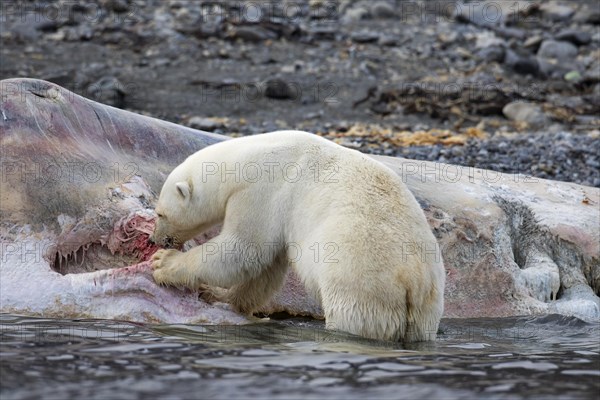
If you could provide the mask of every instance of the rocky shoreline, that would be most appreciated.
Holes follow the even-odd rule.
[[[236,136],[281,129],[309,130],[366,153],[406,157],[516,173],[600,187],[600,30],[600,5],[594,1],[563,2],[551,0],[462,2],[458,1],[326,1],[322,0],[266,1],[162,1],[100,0],[96,2],[50,1],[13,1],[2,5],[0,78],[27,77],[49,80],[75,92],[104,103],[208,131]]]

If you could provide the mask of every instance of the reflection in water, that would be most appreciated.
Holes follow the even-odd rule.
[[[62,320],[38,319],[0,314],[0,396],[3,400],[21,398],[141,398],[150,396],[158,398],[331,398],[358,399],[369,398],[412,399],[426,397],[433,399],[500,398],[597,398],[600,390],[600,331],[597,324],[588,324],[574,318],[557,316],[492,319],[447,319],[442,321],[438,340],[433,343],[421,343],[405,346],[395,343],[370,341],[342,333],[325,331],[322,322],[297,319],[259,323],[245,326],[146,325],[100,320]]]

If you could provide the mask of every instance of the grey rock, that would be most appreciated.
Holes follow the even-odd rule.
[[[72,70],[66,71],[62,71],[53,71],[46,74],[42,76],[42,79],[56,84],[64,87],[68,87],[69,85],[73,85],[74,76],[76,76],[76,72]]]
[[[354,42],[359,43],[372,43],[378,41],[379,37],[379,34],[375,32],[371,31],[363,31],[359,32],[356,32],[351,35],[351,38]]]
[[[35,27],[28,23],[20,23],[13,26],[11,30],[16,39],[23,42],[34,42],[38,40],[41,35],[39,31]]]
[[[278,36],[275,33],[263,27],[256,25],[257,26],[251,25],[253,26],[241,26],[233,28],[228,34],[227,36],[232,39],[239,39],[244,41],[253,42],[260,42],[269,39],[274,39]]]
[[[115,107],[120,108],[124,108],[125,104],[125,99],[126,93],[124,85],[114,76],[105,76],[87,87],[87,94],[95,101]]]
[[[589,11],[591,12],[587,15],[587,19],[584,21],[587,23],[596,25],[600,25],[600,10],[596,9],[596,10]]]
[[[298,91],[293,88],[289,83],[282,79],[278,78],[274,78],[266,81],[265,86],[264,93],[265,97],[279,100],[283,100],[294,99],[299,96]]]
[[[210,132],[213,132],[218,129],[224,128],[224,124],[222,122],[212,118],[207,118],[196,116],[189,119],[188,125],[192,128]]]
[[[384,35],[380,37],[379,38],[378,44],[382,46],[388,46],[392,47],[397,45],[399,44],[399,40],[397,37],[389,35]]]
[[[596,60],[585,73],[583,77],[585,81],[590,82],[600,82],[600,61]]]
[[[510,49],[506,49],[505,53],[504,62],[507,66],[511,68],[516,72],[523,75],[536,75],[540,73],[540,66],[538,60],[528,55],[522,55]]]
[[[564,96],[559,94],[555,94],[547,97],[546,101],[551,103],[556,106],[569,108],[574,109],[580,108],[585,106],[584,101],[581,96]]]
[[[556,40],[562,41],[566,41],[574,44],[578,46],[585,45],[589,44],[593,38],[589,32],[571,29],[566,29],[558,33],[555,37]]]
[[[593,8],[586,6],[582,7],[575,15],[573,18],[573,22],[582,23],[596,25],[600,24],[600,8],[597,3]]]
[[[479,26],[491,27],[500,26],[507,22],[511,21],[515,18],[517,11],[527,9],[530,3],[526,1],[516,0],[518,1],[493,1],[487,0],[475,2],[462,1],[458,3],[452,8],[455,13],[454,18],[459,21],[473,24]]]
[[[562,2],[555,1],[551,1],[546,3],[541,4],[539,8],[545,18],[549,19],[553,21],[565,21],[572,17],[575,13],[575,10],[570,6]]]
[[[542,42],[544,40],[542,36],[536,35],[532,36],[531,36],[525,40],[523,46],[527,48],[538,49]]]
[[[47,33],[52,32],[56,32],[61,25],[62,25],[60,21],[56,19],[43,18],[45,19],[35,25],[35,28],[40,31],[43,32]]]
[[[499,36],[510,39],[525,40],[528,34],[525,30],[517,28],[509,27],[499,27],[495,29],[496,34]]]
[[[360,6],[355,6],[353,7],[349,7],[345,12],[341,19],[343,23],[355,22],[367,18],[369,15],[369,10],[364,7]]]
[[[131,0],[110,0],[107,5],[114,11],[118,13],[123,13],[131,10],[132,5],[131,4]]]
[[[385,1],[378,1],[372,4],[371,11],[371,15],[375,18],[392,18],[396,17],[396,12],[393,6],[389,3]]]
[[[527,102],[518,101],[507,104],[503,109],[503,113],[509,120],[526,122],[533,126],[541,126],[548,122],[548,119],[545,115],[540,107],[536,104]]]
[[[92,39],[94,35],[94,31],[92,26],[83,24],[78,26],[69,28],[65,30],[65,41],[87,41]]]
[[[482,48],[486,48],[492,46],[501,46],[506,45],[505,40],[498,37],[492,33],[488,31],[484,31],[476,35],[476,42],[475,47],[479,49]]]
[[[201,23],[197,22],[187,24],[181,23],[177,23],[175,26],[175,30],[185,35],[192,35],[200,39],[205,39],[211,37],[218,36],[221,26],[220,24],[213,21],[202,21]]]
[[[62,23],[56,18],[50,18],[42,13],[31,13],[23,12],[16,21],[18,21],[10,28],[16,38],[22,41],[31,42],[39,40],[43,33],[55,32]],[[7,22],[2,21],[2,25]]]
[[[600,162],[597,161],[599,160],[589,159],[586,161],[586,165],[587,165],[591,167],[596,169],[600,168]]]
[[[566,74],[572,71],[574,67],[573,62],[557,63],[556,61],[538,57],[537,59],[539,67],[540,74],[548,78],[562,79]],[[554,90],[558,90],[560,88],[554,87]]]
[[[538,51],[537,55],[542,58],[549,59],[555,59],[560,62],[571,62],[576,57],[578,53],[578,49],[571,43],[566,41],[546,40],[541,45]]]
[[[501,63],[505,58],[505,51],[504,47],[500,46],[489,46],[491,47],[486,47],[479,50],[476,54],[476,56],[488,62],[496,62]]]

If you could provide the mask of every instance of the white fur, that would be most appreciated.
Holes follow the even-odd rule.
[[[160,216],[152,239],[161,244],[173,239],[175,245],[180,244],[213,225],[223,222],[222,232],[209,242],[183,253],[175,250],[161,250],[154,256],[155,280],[159,283],[205,289],[205,299],[229,301],[240,312],[250,313],[265,303],[283,282],[288,266],[292,265],[310,291],[322,304],[328,328],[339,329],[373,339],[417,341],[434,339],[442,313],[445,275],[440,252],[435,239],[418,204],[399,177],[382,164],[362,154],[306,132],[280,131],[225,141],[208,147],[192,155],[172,172],[163,186],[156,210]],[[207,288],[203,284],[230,289]]]

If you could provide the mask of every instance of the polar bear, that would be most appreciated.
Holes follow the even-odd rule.
[[[278,131],[224,141],[207,147],[190,156],[169,175],[161,191],[156,208],[157,222],[151,240],[164,247],[176,247],[216,224],[223,224],[220,234],[208,242],[184,252],[173,249],[159,250],[153,257],[153,277],[158,284],[181,286],[204,291],[204,298],[228,302],[240,313],[252,313],[265,303],[282,286],[288,267],[294,268],[308,290],[321,303],[328,329],[342,330],[368,338],[409,342],[434,339],[442,313],[445,273],[438,245],[417,202],[400,178],[391,169],[357,151],[348,149],[310,133],[297,131]]]

